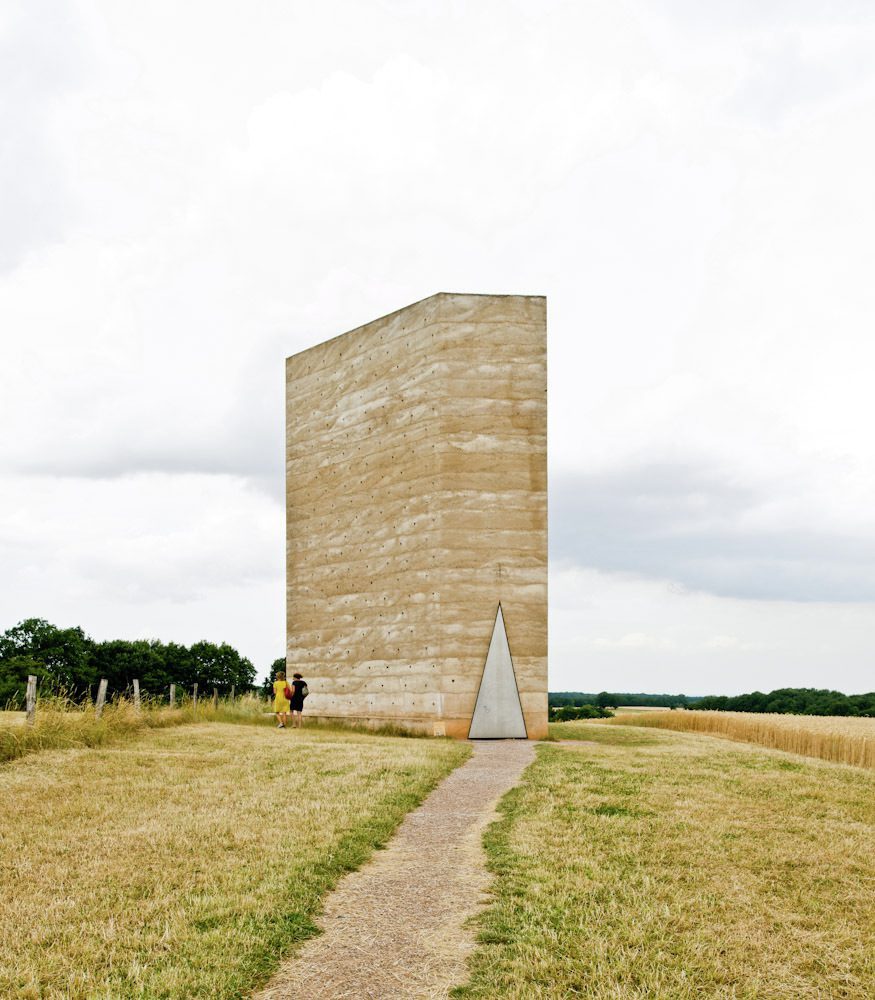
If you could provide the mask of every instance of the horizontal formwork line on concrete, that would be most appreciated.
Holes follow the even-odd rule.
[[[460,404],[458,413],[434,414],[429,421],[403,423],[388,430],[369,425],[341,429],[313,436],[302,433],[287,442],[286,457],[287,466],[303,465],[307,468],[322,468],[354,461],[375,461],[388,453],[421,450],[431,451],[431,444],[438,451],[456,449],[467,441],[504,442],[515,450],[542,451],[546,446],[547,424],[537,412],[494,414],[488,411],[464,412],[465,407]],[[521,441],[528,444],[523,450]]]
[[[496,604],[501,597],[534,606],[545,601],[547,578],[543,562],[533,566],[516,569],[512,576],[502,566],[502,576],[497,575],[497,567],[484,579],[480,566],[452,567],[456,573],[444,574],[436,580],[433,570],[417,570],[402,574],[384,575],[381,580],[376,577],[349,578],[345,589],[338,589],[338,584],[328,584],[323,577],[307,582],[306,590],[296,583],[286,587],[289,600],[305,609],[318,608],[320,612],[330,608],[338,612],[344,608],[351,613],[358,609],[384,609],[384,613],[392,614],[397,605],[407,604],[410,612],[421,616],[421,609],[441,605],[448,608],[466,607],[473,600],[486,598]],[[423,592],[437,596],[421,598]]]
[[[346,436],[359,441],[374,433],[393,434],[414,428],[420,428],[426,431],[438,420],[439,398],[436,393],[424,393],[413,396],[391,393],[367,405],[351,406],[340,414],[335,414],[333,406],[330,413],[315,409],[309,412],[302,406],[290,406],[287,418],[287,445],[310,442],[316,443],[333,442]]]
[[[546,445],[546,423],[541,412],[530,409],[523,412],[508,411],[499,415],[483,409],[473,412],[460,403],[457,412],[432,412],[415,421],[399,421],[396,426],[385,428],[370,423],[324,431],[316,435],[306,434],[306,428],[299,428],[287,441],[288,462],[312,462],[315,455],[340,453],[358,460],[376,458],[396,449],[433,442],[444,448],[454,448],[468,440],[505,442],[519,449],[521,440],[528,442],[530,450],[537,450]]]
[[[352,433],[369,424],[369,431],[376,432],[392,429],[399,423],[403,423],[414,408],[418,410],[426,406],[436,408],[435,394],[423,391],[415,395],[410,392],[398,393],[387,387],[385,399],[378,400],[358,420],[354,412],[340,408],[343,400],[338,400],[329,408],[319,408],[309,412],[295,408],[290,409],[289,417],[290,423],[287,427],[287,437],[292,443],[300,437],[297,430],[292,430],[291,423],[298,427],[304,424],[311,431],[311,441],[332,440],[346,432]],[[439,415],[435,412],[431,418],[436,421]]]
[[[543,451],[546,445],[546,428],[535,428],[523,418],[508,418],[507,423],[516,422],[514,427],[497,428],[491,420],[489,430],[472,430],[462,418],[458,418],[459,427],[449,431],[444,420],[430,429],[411,426],[388,435],[375,434],[358,442],[345,439],[322,453],[314,452],[314,443],[302,441],[299,455],[291,445],[288,451],[287,463],[291,472],[321,474],[324,470],[380,466],[387,456],[408,453],[415,459],[435,451],[438,455],[475,449],[480,456],[509,455],[527,455]]]
[[[406,631],[399,627],[388,634],[378,621],[367,619],[356,622],[339,621],[331,617],[297,616],[290,621],[301,649],[303,637],[307,638],[306,648],[309,656],[318,654],[331,661],[369,663],[378,661],[397,660],[409,664],[434,662],[467,655],[471,648],[487,647],[491,636],[486,615],[481,618],[475,612],[473,616],[427,619],[409,618],[414,630]],[[521,656],[536,656],[542,653],[546,643],[546,619],[523,625],[518,614],[516,626],[509,631],[513,640],[512,653]]]
[[[306,434],[306,425],[297,430],[294,436],[287,437],[287,450],[291,460],[301,460],[313,455],[344,452],[366,458],[378,456],[392,449],[437,438],[440,433],[439,418],[433,407],[429,407],[429,412],[414,420],[399,420],[395,426],[381,427],[370,421],[350,427],[343,427],[332,430],[325,429],[318,435]],[[299,448],[300,456],[295,455]]]
[[[365,475],[350,470],[343,475],[318,476],[307,479],[301,474],[290,471],[290,485],[287,495],[287,503],[327,514],[330,510],[344,510],[352,506],[354,498],[364,499],[371,504],[379,504],[383,497],[422,502],[424,498],[434,498],[438,493],[463,491],[469,495],[509,492],[529,493],[543,502],[547,489],[545,461],[538,458],[533,465],[527,461],[498,471],[477,469],[473,464],[447,460],[444,468],[430,465],[420,474],[411,475],[400,462],[394,464],[394,476],[384,472],[369,472]],[[331,499],[330,492],[333,488],[344,491],[345,499]]]
[[[401,529],[373,537],[351,529],[339,535],[325,533],[319,546],[303,533],[301,539],[289,538],[287,554],[309,562],[316,560],[336,563],[346,561],[370,572],[370,565],[377,573],[380,566],[387,569],[401,560],[402,565],[417,556],[440,555],[455,557],[457,546],[467,545],[468,552],[481,551],[492,561],[497,560],[514,566],[521,552],[527,558],[547,548],[543,521],[539,529],[529,522],[516,527],[506,528],[491,524],[485,519],[467,521],[461,516],[456,522],[444,525],[438,529],[426,528],[420,533],[413,531],[406,533]],[[476,528],[477,542],[467,543]]]
[[[319,559],[318,549],[290,550],[289,555],[295,557],[291,568],[305,570],[308,578],[297,585],[307,587],[307,593],[325,592],[323,577],[328,569],[337,582],[332,585],[332,593],[337,593],[336,587],[345,579],[350,583],[346,593],[352,594],[361,589],[360,585],[383,578],[383,592],[388,595],[407,592],[417,581],[416,591],[426,590],[441,593],[443,580],[448,585],[455,579],[448,573],[457,573],[455,580],[460,583],[478,582],[476,574],[480,574],[479,582],[494,589],[499,571],[518,574],[515,579],[508,578],[508,583],[539,582],[547,553],[540,549],[523,553],[479,552],[474,559],[468,552],[433,549],[417,550],[387,563],[372,559],[369,563],[364,557],[362,562],[355,561],[356,553],[350,553],[350,559],[337,559],[328,563]],[[442,579],[437,580],[431,575],[438,569]],[[351,572],[336,573],[348,566]]]
[[[512,358],[534,356],[542,359],[547,355],[543,321],[505,321],[430,323],[398,337],[404,340],[404,361],[413,364],[424,358],[432,360],[471,354],[479,359],[483,359],[483,346],[488,344],[490,356],[509,354]],[[399,345],[378,334],[374,341],[364,337],[356,344],[350,342],[343,355],[345,373],[374,368],[385,370],[386,362],[395,362],[399,355]],[[331,377],[336,373],[340,352],[331,358],[326,350],[324,359],[312,358],[309,364],[300,362],[301,355],[293,355],[286,359],[287,378],[298,380]],[[317,344],[310,352],[318,350]]]
[[[439,489],[410,495],[409,484],[388,484],[385,490],[379,497],[379,510],[384,513],[400,513],[406,508],[425,511],[428,516],[439,516],[445,511],[475,508],[479,510],[485,505],[505,511],[525,511],[547,507],[547,490],[531,490],[518,487],[513,489],[485,489],[463,488],[455,490]],[[362,500],[374,500],[370,493],[363,490],[353,491],[329,500],[316,492],[316,483],[297,488],[292,495],[296,496],[301,490],[308,489],[314,498],[326,501],[320,504],[310,501],[309,507],[294,508],[291,515],[324,518],[362,512]]]
[[[413,511],[384,510],[379,525],[369,532],[366,517],[356,517],[353,507],[348,511],[332,511],[330,515],[302,514],[291,520],[289,542],[297,549],[318,549],[322,543],[337,547],[347,542],[357,545],[365,538],[371,547],[386,545],[397,539],[406,546],[421,537],[439,547],[441,532],[481,526],[484,531],[528,532],[535,535],[546,535],[547,511],[546,505],[524,509],[516,508],[498,508],[494,505],[464,505],[460,503],[439,514],[426,510]]]
[[[416,533],[389,532],[372,539],[366,532],[359,532],[353,527],[339,527],[329,535],[327,531],[323,549],[311,543],[308,528],[298,525],[291,531],[286,552],[312,565],[314,559],[339,553],[360,563],[369,562],[375,565],[387,565],[417,557],[429,564],[439,557],[443,563],[452,558],[467,559],[469,551],[477,549],[479,559],[486,559],[489,564],[498,561],[514,564],[518,561],[512,549],[502,546],[502,542],[516,545],[523,553],[523,561],[528,560],[541,549],[546,549],[544,519],[540,528],[524,527],[505,529],[483,525],[476,545],[472,544],[463,552],[458,552],[453,545],[462,538],[459,532],[466,533],[474,530],[474,521],[469,527],[462,521],[436,528],[429,526],[423,529],[424,538]]]
[[[498,335],[518,329],[526,331],[531,339],[530,328],[536,331],[545,330],[546,310],[543,298],[535,297],[536,305],[519,308],[516,304],[532,298],[513,296],[514,306],[501,311],[494,308],[471,310],[451,316],[443,314],[438,303],[440,296],[432,296],[422,302],[409,305],[388,316],[376,319],[290,356],[286,360],[287,370],[315,371],[344,357],[348,358],[354,345],[360,354],[368,348],[375,352],[383,349],[389,352],[397,351],[400,341],[404,341],[405,349],[416,350],[418,343],[430,341],[439,331],[456,330],[463,341],[478,333],[487,337],[491,331]],[[454,310],[458,301],[458,297],[454,297]]]
[[[297,470],[291,462],[287,467],[288,482],[287,499],[303,505],[316,499],[322,501],[320,505],[323,510],[338,505],[338,501],[330,498],[329,488],[338,487],[348,492],[345,506],[349,504],[351,495],[363,495],[378,489],[384,491],[395,491],[396,495],[405,493],[411,498],[418,498],[424,495],[435,494],[440,489],[445,489],[437,479],[438,467],[436,458],[427,462],[421,455],[416,463],[421,471],[411,475],[411,469],[400,461],[400,457],[394,456],[386,469],[370,471],[366,474],[351,470],[347,464],[328,475],[325,468],[308,473],[306,467]],[[380,496],[371,496],[370,500],[379,502]]]
[[[480,561],[444,563],[430,560],[427,566],[402,566],[396,571],[385,571],[380,574],[345,576],[339,580],[328,569],[346,572],[346,563],[339,562],[318,571],[316,565],[296,564],[292,569],[308,576],[306,587],[296,582],[286,587],[289,600],[309,608],[330,606],[338,608],[380,608],[382,603],[389,611],[400,602],[410,603],[411,610],[450,599],[460,603],[485,593],[497,603],[498,598],[525,600],[534,604],[545,597],[547,584],[545,557],[529,560],[527,565],[513,566],[497,562],[485,569]],[[431,600],[412,597],[426,589],[439,595]]]
[[[458,412],[453,405],[462,402],[475,406],[471,414],[491,412],[498,417],[513,412],[546,413],[546,382],[527,378],[524,382],[521,378],[513,381],[514,392],[509,392],[511,386],[481,379],[442,384],[437,392],[431,383],[407,387],[402,392],[390,385],[377,386],[368,397],[354,401],[346,397],[330,397],[327,402],[324,394],[314,399],[305,396],[289,403],[286,422],[287,438],[293,441],[300,437],[300,428],[306,426],[313,440],[330,439],[343,432],[371,424],[370,429],[390,430],[409,422],[419,422]]]
[[[360,564],[367,562],[390,564],[415,552],[440,551],[443,530],[430,526],[420,529],[391,528],[377,533],[359,532],[354,527],[339,528],[330,533],[324,530],[317,544],[309,534],[303,531],[299,538],[290,537],[287,549],[289,554],[297,554],[303,559],[324,558],[329,559],[344,555]]]
[[[467,337],[446,333],[414,347],[400,360],[387,349],[375,350],[365,347],[351,354],[342,366],[313,368],[309,371],[287,366],[286,383],[296,389],[294,399],[323,395],[327,389],[350,393],[365,392],[385,381],[403,378],[412,382],[428,378],[465,377],[472,371],[483,377],[504,377],[507,372],[535,368],[542,374],[546,368],[546,350],[543,342],[531,337],[536,328],[529,326],[512,331],[505,327],[493,330],[502,337],[488,340],[489,328],[480,325],[478,342],[472,343]]]
[[[318,693],[322,696],[348,696],[353,694],[381,696],[386,694],[403,695],[422,698],[433,696],[439,691],[467,695],[476,695],[480,681],[479,676],[460,674],[455,678],[444,675],[387,675],[383,681],[374,676],[362,676],[358,674],[346,674],[345,686],[340,678],[327,678],[324,674],[319,676]]]
[[[421,636],[407,637],[394,637],[394,641],[385,641],[364,644],[342,631],[333,633],[329,622],[321,629],[309,631],[294,624],[294,644],[300,650],[306,650],[306,659],[311,662],[315,660],[338,666],[368,660],[383,659],[384,663],[390,662],[408,664],[419,662],[430,653],[431,662],[437,664],[440,650],[435,636],[431,646],[424,643]]]
[[[396,581],[396,576],[350,578],[348,589],[339,593],[335,584],[326,585],[325,579],[312,580],[305,585],[295,583],[287,586],[288,598],[304,609],[317,608],[321,611],[331,609],[339,613],[344,608],[352,615],[359,608],[382,609],[384,614],[393,615],[395,606],[403,601],[408,610],[403,613],[422,615],[422,610],[430,606],[437,606],[440,596],[438,585],[430,573],[423,573],[424,577],[408,578],[402,584]]]
[[[379,607],[382,600],[390,611],[402,599],[413,607],[427,604],[429,597],[423,598],[421,594],[432,595],[435,602],[440,599],[440,581],[434,579],[430,570],[418,570],[405,575],[404,582],[397,582],[398,574],[384,574],[380,580],[376,577],[349,578],[349,588],[342,593],[338,592],[335,584],[330,584],[333,589],[329,592],[323,579],[308,579],[307,584],[291,583],[287,584],[287,593],[290,599],[304,604],[313,605],[318,602],[323,606],[354,609],[357,604],[369,607]]]
[[[340,386],[366,386],[380,380],[397,380],[408,374],[417,377],[432,373],[438,353],[430,339],[414,345],[402,355],[383,347],[376,349],[368,345],[361,345],[347,352],[342,364],[339,358],[332,364],[298,368],[287,363],[286,370],[286,384],[302,387],[305,392],[319,392],[321,387]]]
[[[492,464],[503,459],[519,462],[522,456],[545,456],[546,440],[546,427],[534,429],[529,421],[524,421],[520,426],[499,432],[494,427],[487,433],[473,431],[466,427],[449,432],[436,427],[428,433],[412,428],[398,431],[387,437],[376,434],[365,442],[345,441],[323,452],[316,451],[313,442],[302,443],[298,454],[293,447],[288,448],[286,466],[290,474],[301,476],[322,476],[333,471],[348,475],[354,470],[359,472],[370,467],[383,468],[386,461],[396,462],[401,458],[414,461],[431,458],[435,453],[439,456],[453,455],[474,450],[477,457],[489,456],[488,461]]]

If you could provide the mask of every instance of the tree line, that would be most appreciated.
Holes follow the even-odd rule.
[[[655,694],[604,691],[597,693],[567,692],[549,692],[548,703],[551,708],[558,708],[564,706],[581,706],[590,705],[602,708],[622,706],[647,707],[661,707],[674,708],[691,706],[699,701],[699,697],[667,694]]]
[[[620,706],[680,708],[692,708],[704,710],[832,716],[858,716],[875,717],[875,693],[848,695],[833,690],[804,688],[784,688],[765,693],[757,691],[736,696],[695,696],[617,692],[584,693],[580,692],[550,692],[548,697],[552,718],[561,707],[583,708],[590,706],[603,709]]]
[[[76,701],[89,697],[101,678],[107,678],[110,694],[122,694],[131,689],[133,680],[138,679],[144,694],[166,698],[171,682],[190,689],[196,682],[202,692],[211,692],[215,687],[221,696],[253,690],[256,673],[254,665],[229,645],[201,641],[190,646],[153,640],[122,640],[94,641],[80,627],[60,628],[41,618],[23,620],[0,635],[0,709],[6,706],[19,708],[23,705],[28,675],[37,675],[40,692],[62,694]]]
[[[847,695],[837,691],[807,688],[786,688],[775,690],[767,694],[759,691],[735,696],[708,696],[701,699],[694,705],[698,709],[760,713],[769,713],[826,716],[858,716],[875,717],[875,692],[855,695]]]
[[[608,718],[613,717],[613,713],[609,708],[599,707],[588,703],[580,705],[567,704],[558,706],[550,706],[548,712],[550,721],[555,721],[559,722],[585,719]]]

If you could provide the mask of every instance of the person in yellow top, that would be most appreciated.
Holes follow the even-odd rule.
[[[285,728],[287,717],[290,707],[290,702],[285,696],[285,691],[287,687],[286,675],[284,670],[278,670],[276,673],[276,679],[273,685],[274,695],[274,711],[277,717],[277,728]]]

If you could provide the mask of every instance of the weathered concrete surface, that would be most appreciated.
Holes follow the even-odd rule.
[[[482,844],[483,829],[494,817],[497,800],[518,782],[523,770],[534,758],[534,744],[523,741],[475,743],[473,757],[449,776],[418,809],[408,815],[389,845],[362,869],[347,876],[329,898],[320,924],[325,933],[305,943],[299,955],[285,963],[257,1000],[308,1000],[446,998],[450,989],[466,980],[466,961],[474,945],[474,933],[463,925],[481,907],[489,881]]]
[[[287,359],[287,504],[288,668],[302,672],[309,682],[308,714],[375,723],[397,723],[439,734],[467,737],[499,601],[502,606],[529,738],[545,736],[547,719],[546,301],[540,297],[439,294]]]

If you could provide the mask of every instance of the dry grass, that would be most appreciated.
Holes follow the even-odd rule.
[[[665,711],[633,717],[627,716],[613,724],[652,727],[713,735],[831,761],[875,769],[875,718],[828,717],[687,710],[681,712]]]
[[[473,959],[471,981],[454,995],[481,1000],[560,1000],[578,996],[601,1000],[732,998],[783,1000],[870,1000],[875,991],[875,773],[688,734],[579,722],[565,724],[556,736],[580,738],[576,745],[543,744],[521,784],[502,800],[502,819],[487,832],[486,845],[496,878],[494,900],[481,921],[481,944]]]
[[[34,752],[51,749],[95,747],[114,742],[154,729],[202,721],[251,722],[256,723],[265,721],[265,702],[254,696],[243,696],[233,701],[220,701],[215,709],[211,700],[202,700],[195,709],[189,699],[174,709],[144,700],[138,712],[131,701],[123,698],[106,704],[100,719],[95,718],[94,707],[74,704],[62,698],[43,698],[38,704],[35,725],[26,726],[24,712],[0,712],[0,764]]]
[[[465,746],[445,741],[404,740],[319,729],[280,732],[272,728],[214,723],[141,732],[138,739],[85,750],[47,751],[0,766],[0,997],[120,1000],[124,998],[225,998],[246,996],[267,978],[293,946],[314,933],[312,918],[323,896],[344,872],[358,867],[375,847],[385,842],[403,816],[468,752]]]

